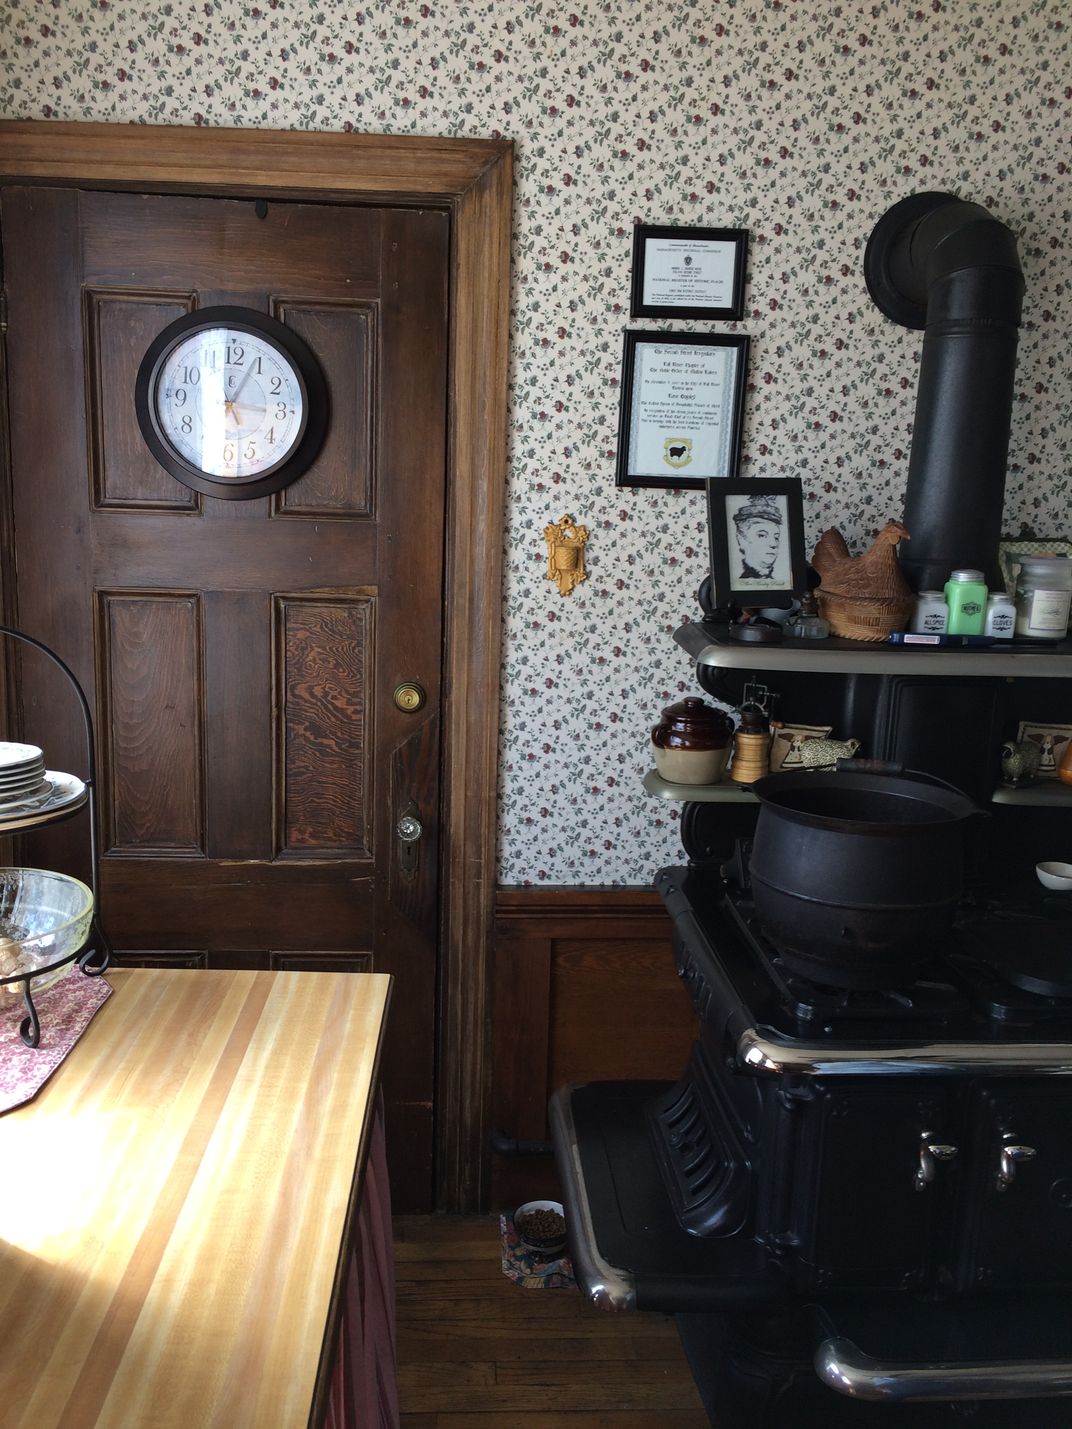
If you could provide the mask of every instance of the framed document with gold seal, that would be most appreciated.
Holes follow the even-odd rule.
[[[741,427],[749,340],[746,336],[626,330],[624,346],[616,483],[620,487],[702,488],[707,479],[736,477],[740,455]]]

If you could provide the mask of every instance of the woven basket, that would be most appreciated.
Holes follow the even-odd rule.
[[[897,597],[875,598],[853,598],[822,591],[821,586],[816,593],[821,614],[830,622],[831,634],[844,638],[875,643],[885,641],[890,632],[903,630],[907,624],[914,605],[914,600]]]

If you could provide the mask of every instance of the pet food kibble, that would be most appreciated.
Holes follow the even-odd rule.
[[[559,1213],[548,1209],[538,1209],[527,1214],[523,1219],[519,1228],[523,1235],[532,1239],[549,1241],[561,1238],[565,1233],[565,1220]]]

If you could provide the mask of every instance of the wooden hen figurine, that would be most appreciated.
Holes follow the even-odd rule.
[[[905,628],[914,604],[915,595],[902,574],[896,555],[896,547],[901,540],[911,538],[901,522],[890,520],[878,534],[869,549],[858,557],[852,556],[840,532],[834,527],[825,531],[816,546],[811,562],[822,581],[816,593],[821,612],[830,622],[832,633],[846,638],[876,642],[883,641],[890,632]]]

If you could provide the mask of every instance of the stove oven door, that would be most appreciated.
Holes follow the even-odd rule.
[[[968,1141],[971,1148],[960,1215],[962,1242],[957,1275],[958,1289],[1072,1288],[1072,1138],[1068,1134],[1072,1089],[1057,1081],[1024,1085],[1007,1084],[979,1092],[973,1107]]]
[[[778,1236],[776,1223],[765,1227],[768,1244],[796,1245],[792,1275],[799,1291],[864,1290],[903,1290],[930,1284],[938,1273],[959,1177],[960,1102],[947,1085],[904,1078],[811,1081],[787,1101],[795,1145],[791,1173],[782,1177],[787,1235]]]

